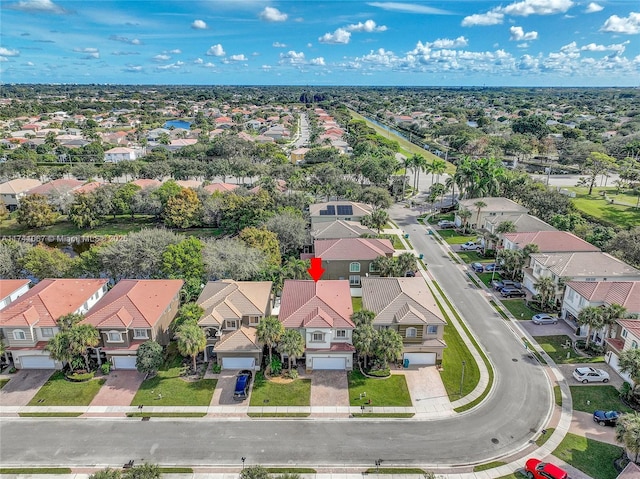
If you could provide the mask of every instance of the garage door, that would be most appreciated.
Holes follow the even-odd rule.
[[[47,356],[23,356],[19,358],[23,369],[55,369],[55,362]]]
[[[120,369],[136,369],[136,356],[113,356],[112,358],[113,360],[115,370]]]
[[[404,353],[404,360],[409,359],[409,365],[432,365],[436,364],[436,353]]]
[[[255,369],[255,358],[235,357],[224,357],[222,360],[222,369]]]
[[[313,358],[312,369],[315,370],[345,370],[345,358]]]

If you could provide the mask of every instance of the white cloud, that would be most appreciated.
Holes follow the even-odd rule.
[[[183,52],[179,49],[172,49],[174,50],[170,50],[166,53],[175,54],[180,54]]]
[[[484,14],[475,14],[465,17],[462,22],[461,25],[465,27],[470,26],[487,26],[499,24],[503,24],[504,15],[496,11],[491,11]]]
[[[350,40],[351,33],[346,30],[342,28],[338,28],[335,32],[331,33],[326,33],[321,37],[317,38],[320,43],[335,44],[348,44]]]
[[[163,54],[159,54],[153,57],[154,62],[155,61],[160,62],[169,60],[171,58],[169,55]]]
[[[431,43],[426,43],[431,47],[436,49],[447,48],[454,48],[463,47],[468,45],[468,41],[463,35],[455,39],[438,39]]]
[[[64,14],[68,12],[65,9],[57,5],[50,0],[21,0],[16,3],[8,6],[6,8],[34,13],[43,13]]]
[[[157,65],[156,69],[161,70],[174,70],[181,69],[179,68],[185,64],[179,60],[178,62],[170,64],[158,66]]]
[[[320,66],[324,66],[326,65],[324,57],[316,57],[318,58],[311,59],[310,62],[311,65]]]
[[[450,15],[452,12],[417,4],[397,2],[371,2],[367,5],[390,11],[394,11],[406,13],[421,14],[446,15]]]
[[[300,65],[305,63],[305,56],[303,52],[297,52],[292,50],[285,53],[280,53],[280,59],[279,63],[282,64]]]
[[[85,53],[97,53],[99,49],[95,48],[74,48],[73,50],[74,52]]]
[[[612,51],[618,54],[622,54],[624,52],[629,41],[627,41],[619,44],[603,45],[592,43],[585,45],[580,48],[581,51],[588,51],[597,52]]]
[[[271,45],[275,48],[286,48],[287,45],[283,43],[276,41]]]
[[[235,55],[231,55],[229,58],[230,61],[246,61],[249,59],[243,54],[237,54]]]
[[[369,33],[374,32],[383,32],[387,30],[387,27],[382,25],[378,26],[374,20],[368,19],[364,23],[360,22],[358,24],[354,24],[348,25],[345,29],[350,32],[365,32]]]
[[[207,29],[208,27],[206,23],[202,20],[197,19],[193,21],[191,25],[191,28],[196,29]]]
[[[204,63],[203,59],[199,58],[197,58],[192,62],[195,64],[202,64]]]
[[[29,61],[24,64],[26,66],[34,66],[35,64],[33,62]]]
[[[572,0],[524,0],[505,6],[507,7],[500,7],[496,10],[509,15],[516,16],[543,15],[549,15],[553,14],[564,13],[570,9],[574,4]]]
[[[206,68],[216,68],[216,65],[215,64],[211,62],[207,62],[204,66]]]
[[[225,52],[221,44],[218,44],[211,46],[206,53],[206,55],[211,56],[215,56],[219,57],[225,55]]]
[[[143,43],[138,39],[130,39],[126,37],[114,35],[109,36],[109,40],[117,41],[129,44],[137,45],[141,45]]]
[[[605,23],[601,29],[601,31],[608,32],[626,34],[636,34],[640,33],[640,13],[634,12],[630,12],[628,17],[620,17],[616,15],[613,15],[606,20]]]
[[[590,2],[585,10],[585,13],[593,13],[601,11],[605,8],[604,7],[594,2]]]
[[[127,67],[122,71],[135,73],[140,72],[143,70],[143,67],[138,65],[127,65]]]
[[[525,33],[523,28],[520,26],[511,26],[510,29],[510,41],[525,41],[534,40],[538,38],[538,32],[534,31],[528,32]]]
[[[17,56],[21,55],[19,50],[14,50],[8,49],[4,47],[0,47],[0,54],[1,56],[10,57]]]
[[[1,56],[0,57],[0,62],[7,62],[9,61],[7,57]]]
[[[525,54],[527,55],[523,55],[517,63],[516,66],[519,70],[537,70],[539,66],[539,60],[531,55]]]
[[[308,44],[307,42],[307,47],[310,48],[314,47],[313,46],[313,45],[310,41]]]
[[[264,21],[271,22],[283,22],[287,20],[288,16],[287,14],[281,12],[277,9],[273,7],[265,7],[265,9],[259,14],[259,18]]]

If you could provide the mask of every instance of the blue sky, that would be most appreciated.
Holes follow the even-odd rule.
[[[499,2],[476,0],[422,1],[339,1],[177,0],[171,1],[131,0],[125,1],[1,0],[0,79],[3,83],[61,83],[283,85],[530,86],[640,86],[640,0],[520,0]]]

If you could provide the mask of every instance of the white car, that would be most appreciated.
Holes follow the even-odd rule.
[[[575,369],[573,373],[573,377],[577,380],[583,383],[596,382],[600,382],[607,383],[609,380],[609,374],[605,371],[600,369],[596,369],[591,367],[580,367]]]
[[[461,245],[461,249],[464,250],[478,250],[482,248],[482,245],[479,243],[474,242],[476,241],[469,241]]]
[[[532,317],[532,321],[533,323],[538,325],[553,324],[557,324],[558,320],[558,318],[545,313],[539,313],[541,314],[537,314]]]

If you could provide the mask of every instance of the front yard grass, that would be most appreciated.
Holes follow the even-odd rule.
[[[279,383],[267,380],[261,372],[256,373],[251,395],[250,406],[310,406],[310,401],[311,379],[297,379],[287,383]]]
[[[84,406],[89,405],[106,380],[107,379],[94,379],[84,382],[75,382],[67,381],[63,371],[56,371],[40,389],[28,404],[30,406]]]
[[[476,240],[479,237],[476,235],[462,235],[455,230],[449,229],[444,230],[440,230],[439,233],[442,238],[449,244],[462,244],[468,241]]]
[[[458,251],[458,255],[464,262],[468,264],[476,262],[483,262],[487,263],[492,262],[491,258],[485,258],[480,252],[474,251]]]
[[[15,475],[23,475],[46,474],[63,474],[68,475],[72,473],[71,468],[57,467],[25,468],[21,468],[0,468],[0,475],[10,474]]]
[[[405,248],[400,238],[397,234],[382,234],[378,236],[382,239],[389,239],[392,243],[393,248],[396,250],[404,250]]]
[[[502,277],[499,273],[486,272],[482,273],[477,273],[477,275],[485,285],[491,289],[492,287],[491,283],[493,279],[494,280],[498,281],[502,279]]]
[[[144,381],[141,385],[130,405],[167,406],[209,406],[217,381],[216,379],[202,379],[194,381],[187,381],[180,376],[182,369],[182,358],[178,356],[159,370],[157,375]]]
[[[363,473],[368,474],[378,474],[411,475],[418,475],[425,476],[425,470],[418,468],[369,468]]]
[[[407,384],[404,375],[392,375],[383,379],[366,377],[359,372],[354,370],[348,373],[348,381],[350,404],[352,406],[395,407],[411,407],[412,403]],[[359,398],[362,393],[366,393],[366,397]]]
[[[570,386],[571,393],[573,401],[573,410],[591,413],[595,410],[614,410],[624,412],[633,412],[633,409],[630,408],[621,401],[618,390],[612,385],[601,385],[597,386]]]
[[[352,297],[352,303],[353,311],[354,313],[358,311],[362,310],[362,297]]]
[[[501,301],[504,307],[518,320],[531,320],[532,316],[540,312],[531,308],[526,304],[524,300],[520,299],[511,299],[509,300],[503,300]]]
[[[0,389],[1,389],[8,383],[10,379],[0,379]]]
[[[589,357],[585,357],[578,355],[572,347],[566,348],[564,347],[565,343],[570,342],[570,337],[565,335],[558,335],[556,336],[536,336],[535,339],[545,352],[558,364],[589,363],[597,363],[604,362],[603,356]]]
[[[596,479],[616,479],[618,473],[614,466],[614,461],[622,456],[623,450],[621,447],[597,441],[570,433],[568,433],[553,454],[569,464]]]

